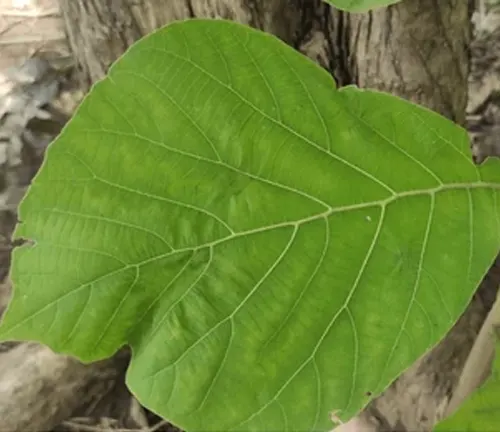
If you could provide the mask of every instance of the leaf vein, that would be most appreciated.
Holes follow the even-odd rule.
[[[65,245],[60,244],[56,243],[41,241],[37,241],[37,245],[42,246],[46,246],[58,249],[94,254],[99,256],[104,257],[110,258],[117,261],[125,266],[129,264],[118,258],[113,255],[103,251],[95,249],[78,247]]]
[[[145,196],[157,200],[167,202],[183,207],[200,212],[210,217],[218,222],[226,228],[231,234],[235,234],[232,228],[224,221],[212,212],[196,206],[154,194],[125,186],[96,176],[95,180],[103,183],[115,188],[132,193]]]
[[[191,116],[190,114],[186,112],[178,102],[171,96],[166,92],[162,90],[159,86],[148,78],[142,75],[135,73],[131,71],[124,71],[123,74],[129,74],[142,79],[147,82],[154,87],[174,105],[177,109],[195,128],[210,146],[216,157],[218,161],[222,160],[220,155],[217,150],[213,141],[207,136],[205,132]]]
[[[190,258],[186,262],[170,281],[169,281],[153,300],[143,314],[138,320],[134,328],[138,328],[139,326],[150,311],[159,301],[163,296],[168,289],[181,277],[184,272],[189,266],[193,259],[195,255],[194,250]]]
[[[436,173],[426,166],[415,157],[399,146],[395,143],[388,137],[383,134],[374,127],[363,118],[359,115],[357,115],[353,112],[346,106],[345,107],[346,111],[357,120],[387,143],[391,145],[397,151],[401,153],[414,163],[418,165],[422,169],[433,177],[437,181],[439,185],[444,186],[445,183]]]
[[[100,336],[96,340],[91,350],[95,350],[101,342],[106,334],[106,333],[118,314],[133,290],[139,278],[140,272],[139,266],[135,266],[136,273],[134,279],[129,288],[115,309],[115,310],[106,324],[103,328]]]
[[[230,334],[226,346],[223,359],[220,363],[207,391],[199,407],[194,411],[199,411],[202,409],[211,393],[224,367],[228,357],[229,351],[233,341],[234,333],[233,327],[233,323],[232,319],[229,320],[230,330]]]
[[[305,143],[340,162],[347,166],[358,173],[370,179],[384,188],[392,194],[396,193],[393,189],[360,167],[346,160],[334,153],[328,151],[313,141],[284,123],[278,121],[266,113],[246,99],[238,92],[234,89],[203,68],[193,61],[170,51],[160,50],[162,53],[172,56],[190,63],[193,66],[209,77],[218,84],[224,87],[257,112],[281,129],[300,139]],[[146,50],[155,51],[160,49],[156,48],[149,48]],[[129,73],[127,70],[120,73]],[[162,91],[157,85],[158,91]]]
[[[87,291],[88,294],[83,307],[80,313],[71,330],[69,331],[67,336],[63,341],[60,346],[63,348],[67,346],[68,342],[70,341],[83,318],[85,310],[86,310],[90,303],[90,301],[92,297],[92,287],[91,285]],[[50,333],[49,330],[48,333]]]
[[[354,395],[356,389],[357,379],[357,373],[359,358],[359,341],[358,337],[355,323],[354,318],[348,306],[344,306],[349,319],[351,325],[353,333],[354,349],[353,354],[354,358],[353,363],[353,369],[352,378],[349,395],[348,402],[344,411],[348,411],[352,403]]]
[[[324,262],[325,257],[330,244],[329,229],[329,225],[328,218],[326,217],[324,218],[325,224],[325,238],[322,253],[319,260],[307,282],[304,287],[299,294],[292,307],[287,314],[280,324],[277,329],[268,339],[263,345],[261,349],[262,353],[268,345],[280,334],[283,328],[287,323],[293,313],[302,299],[304,295],[309,288],[311,284]]]
[[[309,100],[321,124],[327,140],[327,149],[328,153],[331,153],[332,149],[330,133],[329,134],[324,117],[319,108],[317,104],[311,94],[310,91],[300,76],[292,65],[288,61],[284,55],[278,50],[278,54],[281,58],[287,65],[289,70],[293,73],[303,89],[306,93]]]
[[[387,370],[403,333],[406,329],[406,325],[411,311],[416,298],[421,281],[422,270],[424,267],[425,254],[427,250],[427,245],[433,220],[434,220],[435,201],[434,194],[431,197],[429,213],[419,258],[419,262],[414,284],[409,303],[399,330],[393,343],[377,384],[375,387],[378,390],[381,383]]]
[[[277,121],[281,122],[281,117],[282,117],[280,108],[275,93],[272,88],[267,78],[263,72],[262,69],[256,61],[254,56],[246,44],[242,44],[244,49],[248,55],[254,66],[264,83],[273,101],[275,108],[277,116]]]
[[[239,237],[265,232],[271,230],[298,225],[305,224],[330,215],[354,210],[363,209],[379,206],[383,207],[399,199],[411,196],[426,195],[433,195],[444,191],[464,189],[482,189],[487,188],[496,190],[500,190],[500,184],[479,183],[464,184],[458,183],[426,190],[418,190],[401,193],[397,197],[392,197],[382,200],[333,208],[325,212],[320,213],[295,221],[288,221],[274,224],[236,233],[216,240],[195,246],[178,249],[157,255],[138,262],[133,265],[118,268],[111,271],[79,286],[69,292],[50,302],[34,314],[25,318],[14,325],[10,330],[15,329],[34,316],[42,312],[67,296],[81,289],[85,288],[88,284],[97,282],[101,280],[121,272],[135,265],[139,266],[180,253],[188,251],[195,251],[218,245]],[[446,304],[437,284],[431,274],[424,269],[422,269],[433,281],[443,303],[445,309],[449,313]],[[31,276],[34,273],[30,271]]]
[[[467,190],[468,203],[469,217],[468,221],[469,223],[469,252],[468,256],[467,275],[467,282],[471,281],[470,280],[472,268],[472,264],[474,248],[474,226],[473,205],[473,201],[471,191]]]
[[[60,213],[69,216],[84,218],[92,220],[101,221],[129,228],[146,233],[155,237],[163,243],[172,251],[175,249],[161,236],[157,233],[141,226],[106,217],[93,215],[89,215],[77,212],[69,211],[55,208],[53,209],[43,209],[39,212]]]
[[[192,290],[205,275],[213,261],[213,248],[212,245],[209,249],[209,257],[205,266],[200,273],[183,294],[182,296],[170,306],[158,323],[153,329],[147,342],[147,346],[151,344],[164,322],[169,316],[173,309],[182,302],[185,297],[190,294]],[[184,351],[179,357],[170,364],[166,365],[152,375],[155,377],[162,371],[176,365],[186,355],[213,330],[224,321],[222,319],[219,323],[203,336],[197,340],[187,348]]]

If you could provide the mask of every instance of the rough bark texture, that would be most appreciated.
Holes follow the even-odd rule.
[[[468,48],[470,33],[471,2],[463,0],[407,0],[398,5],[366,14],[348,15],[332,9],[318,0],[170,0],[166,3],[162,0],[60,0],[70,45],[81,66],[85,81],[89,84],[103,77],[108,67],[134,40],[171,21],[193,17],[227,18],[271,32],[317,61],[332,73],[340,85],[352,83],[389,92],[422,104],[461,123],[465,121],[465,110],[467,102]],[[484,296],[476,295],[462,318],[443,342],[426,355],[392,385],[385,393],[371,404],[363,415],[371,418],[374,427],[397,430],[429,430],[437,418],[443,413],[477,333],[491,304]],[[490,292],[498,281],[483,282],[482,289]]]
[[[472,2],[465,0],[412,0],[403,2],[392,7],[379,9],[365,14],[341,14],[341,20],[348,30],[344,44],[348,46],[349,60],[348,67],[357,83],[362,87],[379,89],[408,99],[431,108],[460,123],[464,124],[467,101],[467,90],[469,67],[469,47],[472,35],[470,23],[473,11]]]
[[[10,67],[14,67],[19,63],[34,54],[42,54],[45,58],[56,59],[66,58],[69,54],[69,50],[66,41],[63,26],[58,7],[58,0],[29,0],[23,8],[18,0],[0,0],[0,71]]]
[[[296,48],[302,48],[327,68],[333,70],[336,56],[331,52],[332,44],[327,38],[330,15],[330,7],[318,0],[170,0],[167,5],[163,0],[117,0],[110,2],[99,0],[60,0],[62,14],[66,23],[66,29],[70,45],[83,70],[83,77],[89,84],[103,77],[110,64],[127,49],[130,44],[150,32],[172,21],[198,17],[231,19],[258,28],[275,35]]]
[[[88,366],[82,364],[71,358],[55,354],[47,348],[36,344],[18,344],[0,356],[0,431],[48,431],[77,412],[81,406],[90,407],[111,393],[115,393],[117,383],[123,383],[124,375],[128,362],[128,355],[122,354],[111,359]],[[132,399],[128,392],[122,391],[124,397],[116,398],[124,403],[120,410],[125,414]]]

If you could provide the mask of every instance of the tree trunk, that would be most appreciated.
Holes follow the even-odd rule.
[[[470,22],[473,4],[471,0],[407,0],[394,6],[363,14],[346,14],[332,8],[319,0],[170,0],[166,2],[162,0],[59,0],[70,45],[81,67],[84,80],[89,84],[102,78],[110,64],[135,41],[153,30],[174,20],[196,17],[227,18],[270,32],[316,61],[333,75],[339,85],[353,84],[386,91],[424,105],[462,124],[465,119],[469,63],[468,48],[471,39]],[[475,296],[464,316],[445,339],[404,374],[380,397],[371,403],[363,415],[377,427],[413,430],[429,430],[445,409],[475,338],[491,304],[484,304],[480,296]],[[498,281],[485,280],[483,289],[491,290]]]
[[[24,343],[16,346],[1,355],[0,360],[0,424],[0,431],[45,431],[50,430],[76,413],[83,406],[91,406],[111,393],[121,401],[123,411],[127,410],[132,399],[127,391],[116,392],[115,387],[124,380],[124,373],[128,363],[128,354],[123,352],[111,359],[95,363],[90,366],[84,365],[71,358],[53,353],[49,348],[36,344]]]
[[[344,42],[350,56],[349,67],[359,87],[380,89],[428,107],[464,125],[467,102],[467,92],[469,68],[469,48],[471,41],[471,21],[473,10],[473,2],[469,0],[408,0],[391,7],[383,8],[364,14],[341,14],[346,26],[349,30]]]
[[[87,83],[91,83],[102,78],[110,64],[118,58],[135,40],[172,21],[196,17],[231,19],[263,30],[277,36],[296,48],[308,43],[308,48],[312,55],[322,59],[325,66],[331,65],[335,57],[330,52],[326,37],[328,33],[327,24],[330,19],[328,7],[319,0],[169,0],[168,5],[162,0],[116,0],[112,2],[101,0],[59,0],[62,14],[66,24],[66,30],[71,48],[82,68],[83,76]],[[311,36],[317,34],[322,37],[310,44]]]

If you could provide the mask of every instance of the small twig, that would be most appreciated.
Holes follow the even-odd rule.
[[[60,14],[58,8],[54,8],[44,11],[18,11],[14,10],[10,11],[4,11],[0,12],[0,17],[17,17],[22,19],[10,23],[0,30],[0,34],[4,34],[21,24],[26,23],[26,18],[35,18],[29,27],[32,28],[34,27],[39,20],[37,19],[52,16],[56,16]]]
[[[89,420],[86,418],[73,418],[72,420],[64,421],[62,424],[67,427],[77,429],[88,432],[155,432],[169,423],[165,419],[157,423],[152,427],[136,429],[112,428],[110,427],[106,428],[101,426],[89,425],[79,422]],[[114,419],[108,419],[112,421]]]
[[[62,424],[67,427],[74,429],[90,432],[106,432],[106,430],[96,426],[87,425],[83,424],[73,421],[69,420],[70,421],[64,421]]]
[[[8,32],[17,26],[23,23],[23,21],[22,19],[10,23],[4,27],[0,29],[0,35],[2,35]]]
[[[167,425],[169,423],[165,420],[163,420],[157,423],[152,427],[148,429],[145,429],[145,431],[150,432],[155,432],[163,426]]]
[[[449,403],[446,410],[445,417],[452,415],[459,407],[477,388],[481,386],[491,373],[491,369],[494,358],[496,337],[495,329],[500,323],[500,292],[497,292],[497,298],[484,323],[478,335],[465,364],[457,386]]]
[[[54,36],[47,36],[42,38],[36,37],[22,37],[6,39],[0,39],[0,45],[28,44],[35,43],[44,43],[52,41],[56,41],[65,40],[65,36],[61,33],[62,34]]]
[[[33,10],[23,11],[11,9],[4,10],[0,12],[0,16],[13,17],[37,18],[60,15],[59,8],[50,8],[52,9],[40,10]]]

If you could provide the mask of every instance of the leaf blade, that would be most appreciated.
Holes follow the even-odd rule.
[[[344,11],[353,13],[360,12],[366,12],[373,9],[390,6],[394,4],[399,3],[400,0],[325,0],[326,2],[339,9]]]

